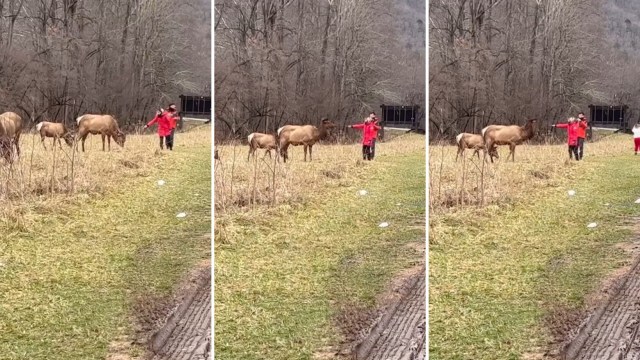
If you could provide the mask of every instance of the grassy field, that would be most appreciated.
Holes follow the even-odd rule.
[[[485,168],[484,189],[485,207],[477,207],[482,191],[482,163],[474,159],[455,163],[455,147],[431,145],[429,162],[430,178],[429,287],[430,359],[537,359],[583,317],[582,311],[595,303],[600,283],[616,269],[628,264],[629,256],[617,245],[629,241],[630,230],[622,226],[628,217],[640,215],[640,205],[633,203],[640,195],[640,157],[633,156],[633,141],[629,135],[613,135],[598,142],[586,144],[586,156],[583,162],[568,162],[567,146],[519,146],[516,151],[516,163],[501,161]],[[591,221],[598,224],[593,230],[586,227]],[[505,159],[509,149],[501,149],[501,156]],[[570,197],[567,192],[574,189],[577,195]]]
[[[246,161],[247,147],[219,146],[222,163],[216,165],[215,192],[216,209],[215,246],[215,354],[218,359],[328,359],[366,311],[375,305],[376,298],[396,273],[420,262],[424,257],[414,247],[424,245],[425,177],[425,137],[416,135],[407,135],[378,145],[374,162],[361,162],[359,145],[316,145],[313,162],[302,162],[302,147],[290,147],[290,163],[277,165],[274,173],[274,163]],[[362,188],[369,192],[364,197],[357,194]],[[377,227],[382,222],[389,222],[388,228]]]
[[[113,343],[131,342],[133,334],[146,322],[153,320],[154,313],[169,297],[176,284],[193,265],[210,257],[210,239],[202,236],[210,232],[211,210],[211,130],[208,126],[197,131],[177,134],[173,153],[156,151],[157,139],[155,135],[129,136],[124,149],[113,144],[111,153],[102,153],[99,135],[87,140],[87,152],[73,156],[66,145],[63,151],[44,151],[37,138],[28,133],[22,137],[22,159],[11,172],[3,167],[0,255],[0,358],[5,359],[101,359],[106,357]],[[127,346],[121,355],[140,356],[142,348]],[[176,219],[177,212],[187,212],[187,218]],[[157,179],[165,179],[166,185],[158,187]]]

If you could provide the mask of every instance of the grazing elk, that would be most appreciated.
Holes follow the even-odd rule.
[[[39,133],[41,137],[41,142],[46,151],[45,138],[48,137],[54,138],[52,143],[55,148],[56,139],[61,149],[62,147],[60,138],[64,139],[66,144],[71,147],[73,146],[73,135],[66,128],[63,123],[46,122],[42,121],[36,125],[36,129]]]
[[[249,161],[251,155],[253,154],[255,158],[255,153],[257,149],[266,149],[263,159],[268,153],[271,159],[271,150],[276,150],[276,157],[277,155],[277,140],[275,136],[271,134],[267,134],[255,132],[248,135],[249,151],[247,161]]]
[[[335,127],[335,124],[326,118],[323,118],[320,125],[318,127],[311,125],[287,125],[278,129],[278,138],[281,155],[285,163],[288,158],[288,149],[289,145],[300,146],[298,145],[303,145],[304,149],[304,160],[306,163],[307,151],[308,148],[310,161],[312,161],[312,146],[318,141],[326,138],[330,134],[330,129]]]
[[[458,147],[456,158],[457,163],[458,157],[464,153],[465,149],[474,149],[474,154],[479,158],[479,151],[485,149],[484,142],[482,135],[469,133],[461,133],[456,136],[456,143]],[[496,148],[495,147],[491,150],[493,157],[499,158],[499,156]]]
[[[0,115],[0,137],[5,137],[11,140],[12,144],[12,149],[14,145],[19,157],[20,153],[19,141],[23,125],[21,117],[17,114],[13,112],[6,112],[1,114]],[[5,141],[6,139],[2,140]]]
[[[118,124],[114,117],[110,115],[102,115],[86,114],[77,118],[76,120],[79,127],[76,138],[82,140],[82,151],[85,152],[84,144],[88,134],[94,134],[92,135],[100,134],[102,138],[102,143],[103,151],[105,151],[105,137],[107,138],[109,151],[110,151],[110,139],[113,138],[116,143],[122,147],[124,147],[126,136],[119,128]]]
[[[521,144],[525,141],[531,139],[535,135],[537,120],[535,119],[529,119],[525,125],[526,126],[510,125],[490,125],[482,129],[482,133],[485,146],[484,157],[486,162],[487,153],[489,155],[492,163],[493,163],[493,149],[499,145],[508,145],[510,149],[510,153],[507,158],[508,161],[509,155],[515,163],[515,150],[516,146]]]

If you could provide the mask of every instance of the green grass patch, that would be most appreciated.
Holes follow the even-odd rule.
[[[210,241],[201,236],[210,232],[211,182],[210,138],[203,132],[202,141],[179,147],[171,154],[164,154],[148,176],[124,180],[119,188],[112,188],[103,195],[80,203],[72,201],[59,212],[32,213],[33,226],[21,232],[5,232],[0,241],[0,352],[2,359],[105,359],[109,343],[134,332],[137,313],[141,307],[154,305],[143,300],[169,296],[177,281],[197,262],[210,256]],[[183,220],[175,217],[181,210],[189,214]],[[113,173],[114,178],[102,180],[106,182],[118,182],[118,173]],[[159,188],[155,182],[162,177],[167,183]],[[130,351],[140,352],[139,348]]]
[[[314,353],[327,346],[337,345],[342,339],[341,330],[335,321],[341,308],[362,309],[374,306],[376,297],[395,273],[415,264],[421,257],[406,244],[424,241],[424,230],[421,226],[425,210],[425,152],[418,145],[406,153],[395,156],[379,155],[374,162],[356,165],[358,153],[355,147],[352,153],[340,152],[330,146],[322,146],[325,155],[352,157],[342,163],[354,180],[316,184],[308,190],[318,195],[299,209],[284,204],[275,208],[216,215],[216,224],[224,223],[224,232],[216,234],[215,271],[215,355],[221,359],[312,359]],[[385,149],[404,147],[402,142],[384,144]],[[391,225],[386,230],[377,226],[386,221]],[[424,137],[415,136],[408,141],[424,141]],[[365,196],[358,196],[360,188],[370,192]],[[355,166],[365,171],[352,171]],[[303,164],[312,168],[313,163]]]
[[[520,197],[512,197],[509,203],[497,203],[482,209],[466,207],[448,211],[430,211],[429,296],[430,359],[520,359],[526,352],[538,352],[547,347],[555,329],[550,328],[547,318],[561,316],[571,317],[585,308],[587,295],[596,290],[602,280],[613,270],[626,264],[629,256],[613,245],[629,240],[630,230],[621,226],[626,218],[640,214],[640,206],[633,203],[640,195],[640,159],[631,155],[606,153],[607,144],[596,145],[588,144],[586,161],[576,164],[566,164],[572,176],[561,178],[556,177],[534,186],[525,182],[518,190]],[[628,139],[620,137],[610,139],[621,148],[628,148]],[[508,173],[510,168],[519,165],[502,163],[502,171]],[[592,222],[599,224],[594,230],[585,227]],[[578,193],[573,197],[566,195],[570,188]],[[505,194],[514,191],[512,187],[501,189]],[[590,155],[591,148],[603,154]]]

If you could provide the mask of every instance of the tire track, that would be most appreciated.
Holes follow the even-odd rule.
[[[389,306],[385,312],[367,335],[355,348],[355,358],[371,360],[417,360],[423,358],[425,353],[426,334],[425,330],[426,322],[426,291],[425,268],[410,280],[405,293],[397,302]]]
[[[588,317],[573,340],[565,347],[561,358],[568,360],[597,360],[606,359],[625,360],[640,359],[640,257],[638,257],[627,274],[623,277],[615,288],[610,298],[599,308]]]
[[[194,291],[186,296],[175,312],[169,317],[165,326],[154,335],[151,346],[156,355],[152,360],[207,360],[211,359],[210,346],[211,322],[211,277],[209,271],[208,274]]]

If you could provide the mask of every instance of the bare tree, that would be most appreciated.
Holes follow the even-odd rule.
[[[325,116],[342,125],[359,120],[382,103],[403,103],[424,106],[424,22],[422,22],[422,36],[413,44],[414,48],[407,48],[411,34],[402,29],[408,24],[418,30],[421,25],[406,14],[424,11],[423,4],[414,1],[368,0],[333,0],[320,2],[308,0],[218,0],[215,4],[215,23],[216,38],[215,79],[217,138],[225,136],[238,137],[252,131],[273,132],[283,124],[315,123]],[[409,2],[414,7],[404,8]]]
[[[118,0],[114,1],[80,0],[0,0],[0,29],[2,33],[0,52],[0,108],[20,111],[34,122],[43,118],[59,120],[72,124],[75,117],[85,112],[100,112],[114,114],[122,124],[134,124],[151,116],[153,108],[170,101],[175,101],[180,93],[208,94],[210,90],[211,23],[210,6],[206,0],[191,0],[184,2],[173,0]]]
[[[598,56],[587,56],[603,49],[606,41],[601,35],[601,20],[594,9],[601,5],[599,0],[442,0],[430,2],[430,105],[429,114],[432,138],[449,137],[461,131],[477,132],[488,123],[521,123],[526,118],[539,117],[543,126],[558,120],[562,115],[584,109],[589,102],[594,100],[595,89],[604,85],[597,81],[602,64]]]

